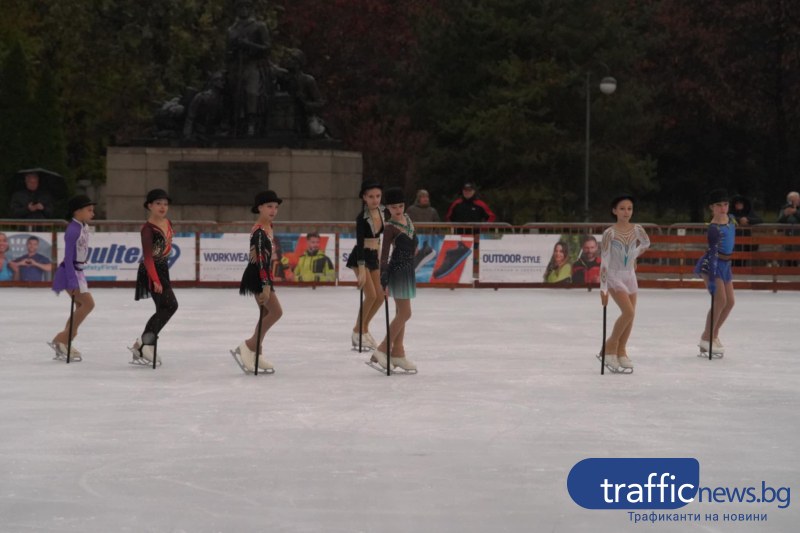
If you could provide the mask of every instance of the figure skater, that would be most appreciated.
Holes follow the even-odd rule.
[[[389,337],[391,349],[391,364],[413,374],[417,371],[416,365],[406,357],[404,343],[405,326],[411,315],[411,299],[415,298],[416,288],[414,261],[418,241],[413,223],[409,216],[405,214],[405,202],[402,190],[398,188],[391,188],[386,191],[385,202],[390,215],[385,228],[381,253],[380,268],[381,274],[380,279],[385,297],[393,296],[397,312],[389,327]],[[387,364],[387,338],[384,339],[375,351],[373,357],[379,365],[385,369]]]
[[[356,244],[349,256],[346,266],[353,269],[358,281],[358,288],[362,290],[364,299],[360,306],[356,322],[351,334],[351,343],[354,349],[359,346],[359,332],[361,332],[361,347],[375,350],[376,342],[369,331],[369,323],[382,306],[383,298],[380,288],[380,273],[378,255],[381,235],[384,229],[385,209],[381,204],[382,186],[374,181],[363,181],[359,195],[362,200],[362,210],[356,218]]]
[[[719,331],[732,310],[735,302],[731,263],[731,258],[734,247],[736,223],[734,217],[729,214],[729,203],[726,191],[716,190],[709,193],[708,204],[712,214],[712,219],[707,231],[708,249],[696,264],[694,272],[702,278],[713,299],[713,316],[714,333],[710,335],[711,310],[707,313],[706,322],[698,346],[702,352],[723,355],[724,347],[719,339]]]
[[[94,209],[95,203],[86,195],[76,195],[69,200],[66,219],[71,221],[65,230],[64,245],[64,259],[59,265],[54,276],[52,289],[58,294],[65,290],[74,300],[75,307],[74,314],[67,322],[63,330],[57,333],[50,344],[56,353],[56,358],[66,358],[69,346],[70,359],[77,361],[82,360],[82,353],[69,341],[77,336],[79,327],[96,305],[89,290],[83,269],[88,257],[89,228],[88,224],[95,216]]]
[[[146,299],[152,296],[156,310],[147,323],[142,334],[130,349],[133,355],[132,363],[145,365],[153,362],[158,335],[178,309],[178,303],[170,283],[168,258],[170,254],[174,232],[171,223],[166,217],[171,201],[166,191],[159,189],[154,189],[148,192],[144,205],[148,212],[148,219],[141,229],[141,236],[143,256],[138,269],[134,300]],[[159,355],[157,364],[160,364],[162,359]]]
[[[273,252],[276,248],[273,230],[273,222],[282,201],[274,191],[269,190],[256,194],[251,212],[259,216],[251,231],[249,257],[249,262],[243,274],[239,291],[241,295],[253,294],[259,310],[259,320],[251,337],[242,342],[234,352],[245,372],[255,372],[257,346],[261,346],[267,332],[281,317],[283,312],[277,295],[274,291],[271,266]],[[268,373],[274,372],[273,364],[263,357],[263,349],[259,349],[258,368]]]
[[[606,341],[606,353],[605,358],[606,366],[613,372],[629,373],[633,371],[633,365],[627,353],[627,342],[630,336],[634,319],[638,288],[635,270],[636,260],[650,245],[650,241],[644,229],[639,224],[635,225],[630,222],[633,213],[634,199],[629,195],[620,195],[611,202],[611,210],[616,218],[616,223],[605,230],[602,237],[600,275],[601,302],[604,307],[608,304],[609,293],[622,312],[615,323],[611,334]]]

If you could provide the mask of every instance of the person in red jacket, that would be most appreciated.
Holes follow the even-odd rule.
[[[496,216],[486,203],[478,198],[474,183],[468,182],[463,185],[461,195],[450,205],[445,219],[449,222],[471,224],[471,223],[492,222],[496,221]]]

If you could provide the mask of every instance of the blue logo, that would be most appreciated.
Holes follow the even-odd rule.
[[[699,488],[699,462],[693,458],[629,458],[623,459],[601,458],[591,458],[580,461],[570,471],[567,482],[568,492],[575,503],[587,509],[677,509],[693,501]]]

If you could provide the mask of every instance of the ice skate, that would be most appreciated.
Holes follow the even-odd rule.
[[[416,364],[411,361],[406,357],[391,357],[391,362],[394,368],[399,368],[402,370],[398,373],[405,374],[417,374],[417,368]]]
[[[605,357],[605,365],[607,369],[613,373],[617,373],[619,371],[620,367],[617,355],[608,355],[608,353]]]
[[[67,347],[64,343],[56,342],[47,342],[48,346],[49,346],[53,349],[55,353],[53,360],[66,361],[67,357]],[[70,361],[78,362],[82,361],[82,354],[78,351],[74,345],[71,346],[69,351],[70,355]]]
[[[622,373],[626,374],[633,373],[633,363],[627,355],[621,355],[617,357],[617,361],[619,366],[617,373]]]
[[[371,357],[365,364],[380,372],[386,372],[387,363],[387,357],[386,353],[376,349],[373,353]]]
[[[720,354],[720,355],[724,354],[725,350],[725,349],[721,342],[719,338],[714,338],[712,343],[712,347],[714,354]]]
[[[375,349],[376,345],[375,341],[369,333],[362,333],[361,338],[361,347],[362,351],[370,351]],[[359,332],[353,332],[351,336],[352,349],[358,352],[359,344]]]
[[[711,348],[712,350],[712,358],[719,359],[723,357],[724,353],[724,348],[719,345],[718,341],[713,343],[713,347],[710,347],[709,341],[701,339],[697,345],[700,351],[697,357],[708,357],[708,353]]]
[[[255,362],[256,356],[255,352],[251,350],[247,347],[246,342],[242,342],[235,350],[231,350],[230,352],[234,359],[245,374],[255,374]],[[274,365],[264,357],[263,354],[259,354],[258,367],[263,373],[270,374],[274,373]]]
[[[129,364],[144,366],[152,366],[154,351],[154,345],[142,345],[141,339],[137,339],[132,347],[128,347],[133,357]],[[162,358],[157,355],[157,366],[162,365]]]

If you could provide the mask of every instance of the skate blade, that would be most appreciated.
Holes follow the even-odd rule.
[[[406,370],[399,367],[394,364],[390,375],[414,375],[419,372],[416,370]],[[383,374],[386,374],[386,369],[374,361],[369,360],[364,362],[366,365]]]
[[[230,354],[234,359],[239,367],[245,374],[250,375],[255,375],[255,372],[250,370],[245,366],[241,360],[238,348],[235,350],[229,350]],[[265,370],[259,368],[258,375],[265,374],[271,375],[275,373],[275,368]]]
[[[699,350],[701,351],[697,355],[698,358],[703,358],[708,359],[709,357],[708,352],[704,350]],[[720,353],[714,352],[716,353],[712,353],[711,359],[721,359],[724,357],[724,353]]]
[[[352,346],[351,351],[362,353],[373,351],[374,351],[374,347],[363,345],[362,344],[360,352],[357,346]]]
[[[45,342],[55,352],[53,360],[64,362],[68,361],[66,353],[61,352],[56,344],[51,342]],[[82,362],[82,356],[74,354],[69,357],[70,362]]]

